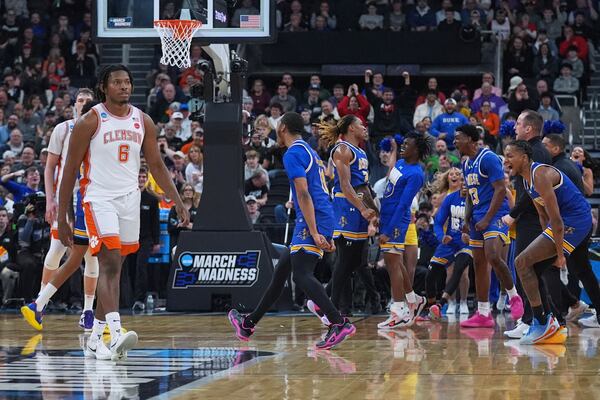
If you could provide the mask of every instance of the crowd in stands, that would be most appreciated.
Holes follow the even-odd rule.
[[[378,147],[382,138],[415,131],[429,138],[435,151],[424,164],[430,183],[417,212],[422,217],[420,233],[426,232],[429,221],[437,206],[433,182],[461,162],[454,147],[454,129],[466,122],[477,126],[481,133],[481,145],[502,152],[501,124],[528,108],[539,111],[546,120],[559,120],[562,112],[556,94],[580,94],[594,66],[589,62],[598,45],[598,1],[589,0],[538,2],[533,0],[515,1],[466,0],[461,3],[444,0],[439,4],[425,0],[329,1],[277,0],[277,27],[284,31],[331,31],[388,29],[394,31],[459,31],[465,27],[494,31],[488,39],[504,43],[504,87],[498,87],[494,73],[484,72],[478,85],[459,84],[451,87],[432,76],[422,86],[406,71],[398,84],[388,83],[383,72],[367,69],[359,80],[324,83],[319,74],[301,78],[285,72],[274,86],[254,76],[243,96],[244,187],[249,215],[256,225],[293,223],[294,211],[280,182],[287,182],[282,162],[283,150],[277,145],[275,131],[283,113],[297,110],[305,120],[305,139],[327,162],[330,149],[319,136],[315,123],[335,121],[348,114],[356,115],[368,128],[369,140],[362,144],[370,159],[370,182],[377,188],[387,172],[387,154]],[[78,87],[93,87],[101,54],[91,38],[91,1],[69,0],[62,1],[7,0],[1,3],[0,38],[0,153],[2,157],[0,209],[0,264],[3,300],[35,291],[24,286],[38,284],[42,258],[50,231],[39,211],[41,199],[30,194],[44,191],[43,175],[49,138],[56,123],[73,118],[73,102]],[[183,70],[159,64],[157,58],[155,66],[148,74],[149,89],[145,109],[160,130],[158,147],[193,218],[203,190],[203,163],[204,131],[202,122],[190,120],[189,102],[191,87],[203,81],[202,73],[195,67]],[[56,303],[80,307],[80,276],[75,276]],[[168,211],[172,205],[150,175],[142,185]],[[583,149],[576,158],[592,186],[595,167],[591,158]],[[192,226],[179,226],[173,210],[166,221],[173,246],[180,232]],[[234,13],[246,15],[258,12],[256,1],[242,0]],[[205,57],[201,46],[193,43],[191,50],[192,66]],[[282,228],[271,231],[275,240],[283,241]],[[144,298],[136,293],[134,301]],[[324,265],[334,262],[325,258]],[[153,236],[152,245],[159,245]]]

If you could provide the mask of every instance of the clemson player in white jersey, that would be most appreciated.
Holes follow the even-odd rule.
[[[50,138],[48,157],[44,174],[46,191],[46,220],[52,227],[51,246],[45,258],[40,293],[35,301],[21,308],[21,312],[24,318],[35,330],[43,330],[42,320],[44,308],[60,286],[80,267],[81,261],[85,256],[84,285],[84,306],[79,325],[86,330],[91,330],[93,323],[93,305],[98,274],[98,261],[88,250],[88,242],[80,195],[76,195],[77,204],[75,208],[73,223],[74,227],[74,235],[73,240],[75,245],[64,265],[58,270],[59,264],[67,249],[60,241],[58,237],[56,214],[58,194],[57,190],[60,186],[63,169],[68,152],[69,139],[77,117],[82,114],[84,106],[93,101],[94,96],[93,91],[87,88],[82,88],[77,92],[75,106],[75,118],[61,123],[56,126]]]
[[[173,183],[160,155],[156,138],[156,127],[150,117],[129,103],[133,85],[132,75],[124,65],[109,65],[102,70],[98,79],[97,97],[102,103],[95,106],[76,122],[69,145],[69,153],[63,174],[59,195],[58,228],[60,241],[67,246],[72,246],[72,231],[67,221],[68,195],[73,189],[80,164],[84,163],[81,183],[86,225],[92,254],[97,255],[100,267],[97,289],[98,302],[91,335],[86,344],[84,352],[86,356],[104,360],[108,359],[117,360],[126,357],[128,350],[136,345],[138,338],[134,331],[122,332],[120,317],[118,311],[120,278],[122,263],[126,255],[137,251],[140,225],[140,192],[138,188],[138,174],[140,167],[140,154],[142,149],[152,175],[168,197],[174,200],[179,217],[185,225],[189,220],[189,215]],[[110,347],[106,347],[101,339],[106,323],[111,333]]]

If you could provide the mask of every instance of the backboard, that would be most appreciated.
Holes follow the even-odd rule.
[[[133,43],[137,42],[158,43],[160,39],[153,27],[153,21],[161,19],[189,19],[200,20],[203,25],[195,34],[195,39],[206,39],[205,44],[220,43],[259,43],[274,42],[276,33],[274,0],[95,0],[93,18],[94,37],[98,43]]]

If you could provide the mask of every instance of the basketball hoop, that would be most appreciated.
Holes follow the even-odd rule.
[[[195,32],[202,26],[202,22],[197,20],[154,20],[154,27],[160,35],[163,54],[160,61],[163,64],[174,66],[181,68],[187,68],[191,66],[191,62],[189,56],[191,41]]]

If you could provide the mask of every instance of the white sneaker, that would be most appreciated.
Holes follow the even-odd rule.
[[[506,305],[507,295],[503,293],[501,293],[497,301],[496,306],[497,310],[501,312],[506,308]]]
[[[326,315],[323,314],[323,313],[318,306],[312,300],[308,300],[306,304],[308,309],[316,316],[317,316],[322,323],[325,327],[329,327],[330,323]]]
[[[504,331],[504,335],[510,338],[514,339],[518,339],[522,338],[524,334],[528,331],[529,327],[529,325],[525,323],[520,319],[519,319],[515,328],[511,330]]]
[[[460,314],[463,315],[467,315],[469,314],[469,310],[467,302],[460,302],[459,311]]]
[[[453,301],[448,301],[447,305],[446,314],[456,314],[457,302],[452,300]]]
[[[114,361],[122,360],[127,358],[127,351],[133,348],[137,344],[138,340],[137,334],[133,331],[129,331],[125,333],[120,335],[117,339],[110,347],[110,352],[112,355],[110,359]]]
[[[585,302],[579,301],[578,302],[575,306],[569,308],[568,314],[565,316],[566,321],[571,322],[576,321],[589,307]]]
[[[378,324],[378,329],[392,329],[398,327],[402,327],[406,326],[410,322],[409,311],[405,306],[400,303],[393,303],[390,307],[390,314],[388,318],[384,321]]]
[[[580,325],[581,325],[586,328],[600,328],[600,324],[598,323],[597,316],[594,314],[589,317],[583,318],[578,321]]]
[[[106,346],[102,340],[92,340],[88,339],[84,351],[84,356],[88,358],[94,358],[98,360],[111,360],[112,353]]]

